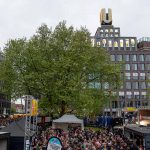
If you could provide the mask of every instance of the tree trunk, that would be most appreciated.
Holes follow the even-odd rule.
[[[66,102],[65,101],[61,101],[61,107],[60,116],[64,115],[66,110]]]

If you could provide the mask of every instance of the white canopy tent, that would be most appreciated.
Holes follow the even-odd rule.
[[[68,115],[66,114],[64,115],[58,119],[54,120],[53,119],[52,126],[54,128],[59,128],[65,130],[69,129],[67,128],[69,127],[73,127],[80,126],[83,131],[84,127],[83,120],[82,119],[78,119],[75,115],[70,115],[72,114]]]

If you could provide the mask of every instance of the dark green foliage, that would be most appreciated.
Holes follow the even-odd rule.
[[[5,84],[6,93],[14,97],[17,97],[21,95],[32,95],[38,97],[40,100],[40,105],[42,113],[57,114],[63,114],[69,112],[80,114],[97,114],[100,110],[104,103],[106,103],[107,96],[106,91],[101,86],[98,88],[89,88],[89,84],[92,82],[96,82],[102,84],[108,82],[112,91],[116,90],[119,86],[120,82],[120,67],[116,65],[111,62],[109,56],[105,51],[106,50],[96,47],[92,47],[90,38],[90,34],[87,29],[82,27],[78,30],[74,30],[73,26],[67,27],[65,22],[60,22],[53,31],[44,24],[38,30],[29,40],[23,39],[17,39],[9,41],[4,50],[5,61],[1,65],[2,69],[0,75]],[[90,75],[93,75],[93,78],[89,78]]]

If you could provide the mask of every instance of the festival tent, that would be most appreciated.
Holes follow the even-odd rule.
[[[53,119],[52,126],[54,128],[59,128],[65,130],[69,129],[67,128],[70,127],[75,127],[80,126],[83,131],[84,127],[83,120],[82,119],[78,119],[75,115],[69,114],[71,115],[68,114],[66,114],[64,115],[58,119],[54,120]]]

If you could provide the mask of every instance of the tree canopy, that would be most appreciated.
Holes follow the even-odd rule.
[[[67,112],[74,112],[74,113],[87,115],[92,114],[97,114],[100,110],[100,109],[106,101],[106,98],[108,90],[107,89],[114,91],[119,87],[120,81],[120,69],[119,65],[114,64],[110,61],[110,57],[107,52],[103,49],[99,47],[93,47],[91,43],[90,33],[86,28],[82,27],[79,29],[74,29],[73,26],[67,27],[66,22],[62,21],[53,30],[44,24],[40,26],[35,34],[29,39],[24,38],[20,39],[13,39],[9,41],[6,45],[4,49],[4,55],[5,59],[1,64],[1,71],[0,76],[4,83],[4,89],[5,93],[10,95],[13,97],[18,97],[22,95],[32,95],[40,99],[40,107],[43,112],[52,114],[53,113],[59,114],[63,114]]]

